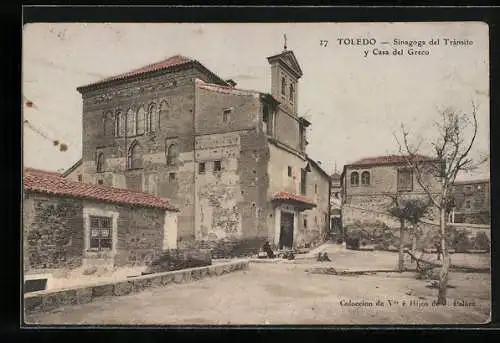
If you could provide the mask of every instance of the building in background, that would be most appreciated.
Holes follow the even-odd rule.
[[[393,203],[394,196],[398,196],[404,199],[413,198],[419,198],[426,201],[428,196],[417,181],[415,171],[409,168],[405,156],[393,155],[365,158],[344,166],[342,177],[342,221],[343,227],[354,225],[370,227],[384,226],[399,228],[399,223],[396,218],[389,215],[389,210]],[[440,180],[431,173],[423,174],[423,179],[428,189],[435,194],[440,194]],[[416,156],[416,161],[421,165],[423,170],[425,165],[434,166],[438,161],[430,157],[424,156]],[[426,219],[432,222],[437,222],[436,211],[430,210]]]
[[[243,237],[264,237],[282,248],[310,242],[325,233],[329,226],[329,200],[330,178],[306,153],[306,129],[311,124],[297,113],[299,88],[299,80],[303,73],[293,52],[285,49],[281,53],[268,57],[271,71],[271,93],[236,88],[234,80],[224,80],[195,60],[178,55],[133,71],[78,88],[83,100],[83,159],[64,175],[68,178],[132,190],[170,198],[180,210],[178,221],[180,240],[211,240],[230,236]]]
[[[490,225],[491,221],[490,187],[490,179],[482,180],[458,181],[454,183],[452,192],[454,203],[454,208],[450,220],[455,223],[481,224]]]

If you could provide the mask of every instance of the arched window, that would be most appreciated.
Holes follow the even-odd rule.
[[[289,99],[293,104],[294,100],[294,96],[295,94],[294,91],[295,93],[294,85],[291,83],[289,87]]]
[[[158,117],[154,119],[158,122],[155,122],[155,125],[157,125],[159,131],[160,125],[160,121],[165,120],[168,122],[169,120],[168,115],[169,117],[169,108],[168,103],[164,100],[160,103],[159,108],[159,110]]]
[[[136,113],[131,109],[129,109],[127,113],[127,135],[130,136],[134,136],[136,133]]]
[[[286,94],[286,81],[285,77],[282,77],[281,82],[281,94],[284,95]]]
[[[120,137],[124,137],[126,134],[126,113],[124,112],[120,112],[118,113],[119,125],[119,135]]]
[[[149,132],[155,132],[155,128],[157,121],[155,118],[156,118],[156,105],[153,103],[151,103],[148,107],[146,122],[146,131]]]
[[[145,111],[143,106],[142,106],[138,109],[137,114],[137,134],[144,134],[145,128],[145,115],[146,117]]]
[[[102,152],[101,152],[97,154],[96,168],[96,172],[98,173],[102,173],[104,170],[104,156]]]
[[[169,165],[173,165],[176,163],[178,155],[178,151],[177,146],[174,142],[167,147],[166,153],[167,163]]]
[[[112,112],[108,111],[109,112],[104,113],[103,118],[103,132],[104,136],[109,136],[113,134],[113,126],[114,124],[113,119]]]
[[[350,182],[352,186],[358,186],[359,184],[359,176],[358,172],[355,171],[351,173],[350,178]]]
[[[370,185],[370,173],[368,171],[364,171],[361,175],[361,181],[362,185]]]
[[[114,129],[114,133],[115,137],[119,137],[120,135],[120,120],[121,114],[118,110],[115,114],[114,118],[114,122],[115,126]]]
[[[128,165],[129,169],[133,169],[142,168],[142,153],[140,145],[135,141],[130,145],[130,147],[128,151]]]

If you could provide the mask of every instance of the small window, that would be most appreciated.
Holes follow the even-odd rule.
[[[318,187],[316,183],[315,185],[315,192],[317,195],[318,191]]]
[[[77,176],[79,182],[82,182],[83,178],[81,174],[79,174],[78,177]]]
[[[352,172],[350,176],[350,182],[352,186],[358,186],[359,184],[359,176],[358,172]]]
[[[304,219],[304,228],[307,229],[307,219]]]
[[[167,147],[166,155],[167,165],[175,165],[177,161],[178,157],[178,151],[177,146],[174,142]]]
[[[229,119],[229,117],[232,111],[232,109],[228,108],[230,109],[225,109],[223,112],[223,122],[227,122]]]
[[[96,165],[96,172],[98,173],[102,173],[104,170],[104,156],[102,152],[101,152],[99,153],[98,153]]]
[[[287,173],[288,177],[291,177],[292,175],[292,168],[293,167],[289,166],[288,167]]]
[[[98,182],[99,185],[103,185],[103,180],[101,179],[99,179]]]
[[[473,189],[472,190],[472,186],[468,185],[469,186],[465,186],[464,189],[464,193],[468,194],[472,193]]]
[[[198,173],[201,174],[205,174],[205,169],[206,167],[205,162],[200,162],[198,168]]]
[[[170,174],[169,172],[169,182],[171,182],[171,183],[175,181],[176,179],[176,174],[175,172],[171,172]]]
[[[99,250],[97,251],[106,250],[112,250],[112,217],[96,216],[89,216],[90,228],[90,242],[89,246],[91,250]]]
[[[222,169],[221,165],[221,161],[219,160],[215,161],[214,162],[214,172],[220,172]]]
[[[284,96],[286,93],[286,81],[285,77],[282,77],[281,82],[281,94]]]
[[[370,173],[368,171],[364,171],[361,176],[361,181],[362,185],[366,186],[370,185]]]
[[[471,207],[471,202],[470,200],[466,200],[465,203],[465,207],[466,209],[470,209]]]
[[[289,100],[292,104],[294,101],[295,92],[294,85],[291,83],[289,87]]]
[[[334,197],[338,199],[339,197],[339,192],[335,192],[334,196],[336,196]]]

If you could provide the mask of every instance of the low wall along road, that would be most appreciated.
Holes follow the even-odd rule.
[[[243,260],[230,262],[217,264],[208,266],[154,274],[135,277],[115,282],[110,282],[100,283],[93,285],[54,290],[46,290],[28,293],[24,295],[24,303],[25,315],[37,312],[49,311],[62,306],[81,304],[88,303],[105,296],[121,296],[140,291],[154,287],[163,287],[173,283],[185,283],[201,279],[207,277],[217,276],[239,270],[248,269],[249,261]]]

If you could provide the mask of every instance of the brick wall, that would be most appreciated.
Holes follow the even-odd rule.
[[[179,225],[179,234],[181,238],[192,237],[194,233],[194,164],[193,160],[194,130],[194,78],[200,78],[210,82],[210,77],[196,69],[192,68],[142,80],[111,86],[83,94],[83,157],[84,181],[94,183],[101,179],[106,185],[144,191],[168,198],[182,209],[178,219]],[[157,117],[155,132],[125,138],[121,137],[114,137],[113,133],[102,129],[103,115],[109,112],[114,113],[118,110],[125,111],[130,107],[134,111],[141,107],[147,109],[152,104],[156,105]],[[128,150],[133,142],[138,142],[142,152],[143,168],[138,170],[126,170],[126,159]],[[177,144],[178,158],[174,165],[166,165],[166,148],[173,143]],[[105,157],[104,173],[96,174],[96,165],[95,160],[98,152],[103,152]],[[101,100],[102,95],[110,95],[109,99]]]

